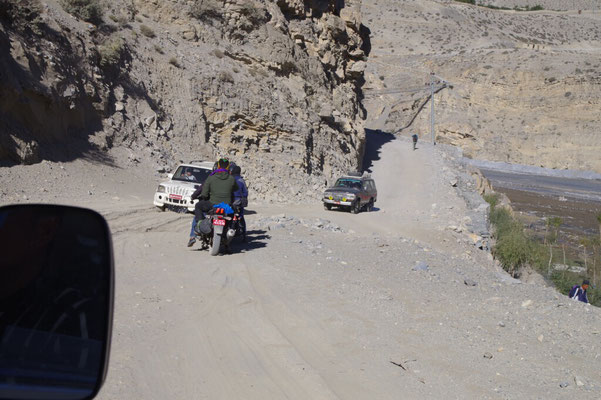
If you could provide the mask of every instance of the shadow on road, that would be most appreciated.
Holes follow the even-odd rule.
[[[271,236],[267,234],[265,230],[252,230],[247,232],[247,241],[243,242],[241,237],[235,237],[230,244],[230,252],[224,251],[222,246],[219,256],[225,256],[232,254],[246,252],[252,250],[266,247],[267,243],[266,240],[270,240]],[[190,250],[200,252],[204,252],[208,251],[208,247],[203,247],[202,245],[198,245],[197,247]]]
[[[266,247],[267,246],[267,242],[271,237],[267,234],[265,230],[251,230],[247,232],[247,242],[245,243],[241,241],[241,239],[236,238],[233,244],[234,248],[233,250],[237,252],[244,252]]]
[[[380,159],[380,154],[382,146],[396,138],[394,134],[389,133],[379,130],[365,129],[366,137],[365,154],[364,152],[362,167],[362,171],[372,172],[371,168],[373,167],[374,162]]]
[[[333,207],[327,212],[340,212],[344,213],[351,214],[348,208],[342,207]],[[362,209],[360,213],[376,212],[380,211],[380,208],[374,206],[372,210],[370,211],[368,211],[364,209]]]

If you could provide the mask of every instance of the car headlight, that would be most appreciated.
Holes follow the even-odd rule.
[[[353,200],[355,198],[355,194],[349,193],[345,195],[346,198],[350,200]]]
[[[166,191],[166,189],[164,185],[159,185],[157,191],[157,193],[165,193]]]

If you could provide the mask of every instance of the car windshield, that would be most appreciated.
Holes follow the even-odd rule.
[[[343,187],[361,189],[361,182],[362,181],[353,179],[341,178],[342,179],[338,179],[335,185],[337,187]]]
[[[180,166],[174,174],[172,178],[173,180],[193,182],[196,183],[203,183],[210,174],[211,172],[210,170],[196,167],[192,167]]]

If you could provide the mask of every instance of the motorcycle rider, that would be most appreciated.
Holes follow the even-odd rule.
[[[240,226],[242,233],[243,241],[246,242],[246,225],[244,217],[244,209],[248,204],[248,191],[247,186],[244,180],[241,176],[241,167],[235,165],[230,168],[230,173],[235,179],[238,185],[239,189],[233,193],[234,199],[234,204],[238,205],[240,209]]]
[[[221,158],[217,163],[217,167],[205,181],[201,188],[196,190],[191,199],[200,199],[195,208],[195,216],[192,222],[192,226],[189,240],[187,246],[190,247],[196,242],[194,228],[198,220],[202,218],[202,213],[206,212],[214,205],[223,202],[231,205],[233,201],[233,193],[239,189],[238,185],[234,177],[230,175],[228,169],[230,165],[229,159]]]

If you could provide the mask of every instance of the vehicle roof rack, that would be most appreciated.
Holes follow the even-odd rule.
[[[357,171],[351,171],[346,174],[347,176],[360,177],[362,176],[362,173]]]
[[[193,165],[206,168],[212,168],[214,164],[214,162],[210,161],[197,160],[193,160],[189,162],[188,165]]]

